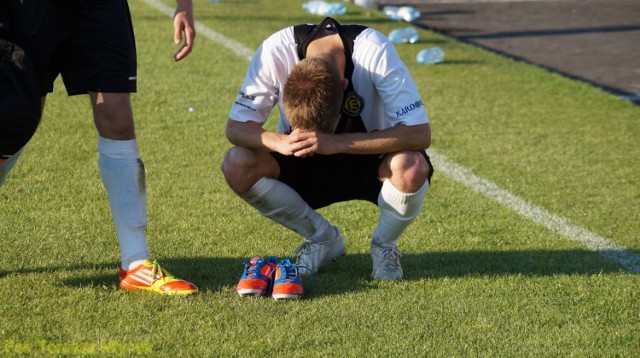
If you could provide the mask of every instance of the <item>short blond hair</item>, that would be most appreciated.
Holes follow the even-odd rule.
[[[293,129],[300,129],[330,133],[334,131],[340,116],[343,92],[337,65],[327,58],[321,57],[311,57],[300,61],[291,72],[284,87],[283,99],[285,114]]]

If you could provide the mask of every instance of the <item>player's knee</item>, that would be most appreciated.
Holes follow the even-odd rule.
[[[414,192],[421,188],[425,182],[430,177],[432,169],[423,154],[417,151],[408,151],[406,152],[396,153],[391,159],[389,166],[390,167],[392,180],[399,189],[405,192]]]
[[[128,93],[111,93],[107,94],[99,93],[91,93],[95,125],[100,135],[106,138],[118,140],[124,140],[133,139],[135,136],[133,112],[131,106]]]
[[[276,160],[267,151],[258,151],[243,147],[237,146],[231,149],[225,154],[221,168],[227,182],[236,192],[242,192],[247,189],[260,178],[264,176],[274,178],[279,177],[279,167]]]
[[[241,164],[242,153],[239,147],[233,147],[225,153],[222,164],[221,168],[222,172],[226,175],[236,170]]]
[[[224,175],[228,178],[240,176],[247,176],[250,172],[255,171],[259,164],[256,152],[247,148],[236,146],[225,153],[221,168]]]

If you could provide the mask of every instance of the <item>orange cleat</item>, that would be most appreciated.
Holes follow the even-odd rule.
[[[266,295],[270,293],[273,283],[273,276],[277,263],[277,258],[272,256],[265,260],[262,257],[256,256],[244,262],[245,269],[237,285],[236,290],[241,297],[249,296],[253,296],[257,297]]]
[[[272,295],[275,300],[288,299],[299,299],[303,294],[303,285],[298,273],[298,268],[291,264],[290,259],[283,259],[277,266],[275,274]]]
[[[158,263],[147,258],[141,265],[136,268],[126,271],[119,267],[119,285],[121,289],[134,291],[139,290],[149,291],[167,295],[188,295],[197,293],[199,290],[197,286],[190,282],[176,278],[168,272],[162,269]]]

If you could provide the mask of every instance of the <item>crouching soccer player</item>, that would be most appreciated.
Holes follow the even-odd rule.
[[[432,141],[429,120],[415,84],[407,68],[400,59],[393,44],[380,32],[360,25],[341,25],[333,19],[327,18],[318,25],[301,25],[289,27],[275,33],[265,40],[252,58],[241,89],[232,106],[226,128],[227,137],[234,146],[225,155],[221,168],[231,189],[261,214],[301,235],[304,241],[295,251],[298,256],[296,264],[302,274],[316,273],[322,265],[346,252],[346,243],[339,230],[315,210],[334,203],[352,200],[368,200],[380,208],[378,223],[372,235],[370,247],[373,264],[372,275],[373,279],[394,280],[403,277],[397,240],[420,212],[428,190],[433,169],[426,151]],[[277,103],[281,113],[276,132],[263,129],[271,110]]]

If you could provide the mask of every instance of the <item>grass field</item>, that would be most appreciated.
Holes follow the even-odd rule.
[[[434,154],[538,208],[618,247],[633,262],[625,268],[605,251],[590,249],[581,236],[554,231],[477,190],[437,167],[424,210],[400,240],[405,279],[397,283],[370,280],[369,240],[379,215],[375,206],[362,202],[341,203],[321,210],[346,236],[348,255],[315,275],[312,294],[299,302],[276,302],[271,299],[239,299],[234,289],[246,258],[253,255],[290,256],[301,238],[261,217],[228,189],[218,167],[229,144],[223,135],[226,118],[249,61],[200,31],[195,51],[182,63],[174,64],[171,19],[144,1],[130,1],[138,45],[138,93],[133,96],[139,145],[147,171],[150,251],[173,273],[196,283],[202,292],[194,297],[172,298],[118,291],[115,270],[120,255],[97,165],[96,136],[87,97],[67,97],[61,80],[48,98],[43,122],[0,194],[0,356],[241,356],[280,355],[303,356],[557,357],[640,357],[640,277],[637,271],[640,252],[640,108],[588,85],[420,29],[421,42],[397,47],[418,84],[432,122]],[[286,26],[321,19],[303,12],[300,0],[223,1],[218,4],[194,0],[199,23],[253,51],[267,35]],[[399,25],[372,11],[350,6],[348,14],[337,18],[344,23],[360,22],[386,33]],[[446,63],[422,67],[413,61],[419,49],[436,45],[445,50]]]

